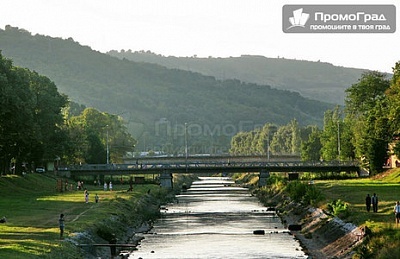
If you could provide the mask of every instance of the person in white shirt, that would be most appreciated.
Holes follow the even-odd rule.
[[[400,221],[400,202],[398,201],[397,200],[395,207],[394,205],[394,209],[395,217],[396,225],[397,227]]]

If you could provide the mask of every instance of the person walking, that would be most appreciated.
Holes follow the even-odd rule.
[[[64,214],[60,214],[59,222],[60,234],[60,239],[63,239],[64,229],[65,225],[64,224]]]
[[[371,199],[373,210],[373,212],[378,212],[378,195],[377,197],[376,193],[374,193]]]
[[[366,198],[365,202],[366,200],[366,206],[367,212],[370,212],[371,204],[371,197],[368,193],[367,195]]]
[[[394,207],[394,211],[395,217],[396,227],[397,227],[400,221],[400,202],[398,201],[397,201]]]

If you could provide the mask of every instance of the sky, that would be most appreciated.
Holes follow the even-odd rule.
[[[367,33],[359,34],[283,33],[282,28],[282,9],[284,5],[297,4],[376,4],[391,4],[399,7],[397,0],[387,1],[383,0],[329,0],[309,1],[277,0],[105,0],[1,0],[0,28],[4,29],[6,25],[22,28],[32,33],[67,39],[71,37],[81,44],[104,53],[110,50],[128,50],[137,51],[144,50],[167,56],[224,57],[246,55],[259,55],[267,57],[327,62],[339,66],[376,70],[390,73],[396,62],[400,61],[400,34],[399,17],[396,17],[397,32],[377,34]]]

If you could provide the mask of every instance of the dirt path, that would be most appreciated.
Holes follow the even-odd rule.
[[[88,211],[93,208],[94,205],[91,205],[89,208],[79,214],[72,220],[71,221],[71,222],[75,222],[77,220]]]

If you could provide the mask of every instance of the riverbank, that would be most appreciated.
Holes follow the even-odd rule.
[[[67,240],[76,247],[80,247],[82,254],[82,258],[89,259],[109,258],[110,254],[120,256],[127,257],[136,250],[136,248],[144,237],[140,234],[146,233],[151,230],[153,226],[153,222],[161,217],[160,208],[164,205],[175,200],[175,192],[179,192],[182,185],[189,186],[197,177],[190,175],[181,175],[175,178],[176,189],[168,189],[160,188],[158,184],[143,185],[149,188],[146,192],[141,191],[142,196],[137,196],[130,198],[122,198],[117,196],[112,201],[113,207],[117,209],[107,217],[96,223],[95,226],[88,228],[83,232],[71,233]],[[105,245],[116,242],[117,246],[114,252],[111,252],[112,249]],[[96,246],[96,244],[103,244],[106,246]],[[119,193],[126,194],[125,190]],[[137,189],[136,185],[133,190]]]
[[[152,227],[152,222],[160,217],[159,209],[161,204],[172,199],[174,195],[163,193],[164,198],[160,198],[160,195],[156,194],[147,193],[138,199],[132,200],[116,200],[116,205],[120,211],[99,222],[93,227],[81,232],[76,232],[72,233],[64,240],[80,248],[85,259],[109,258],[110,254],[115,256],[120,254],[129,255],[139,244],[142,238],[139,234],[148,232]],[[106,244],[116,244],[115,252]]]
[[[392,256],[400,254],[398,226],[394,223],[393,206],[399,198],[398,193],[400,181],[400,169],[394,169],[370,178],[359,178],[343,180],[319,180],[313,181],[314,190],[313,194],[319,198],[311,203],[318,206],[315,207],[309,206],[310,202],[306,199],[308,195],[300,194],[293,196],[293,189],[287,188],[290,182],[272,179],[269,186],[252,190],[266,207],[275,207],[286,226],[293,225],[298,229],[290,232],[301,242],[305,252],[313,258],[400,258]],[[365,205],[365,196],[377,193],[379,197],[379,205],[378,212],[367,211]],[[340,219],[328,213],[334,201],[339,201],[345,205],[345,211],[338,213]],[[293,198],[298,198],[299,202],[294,202]],[[307,185],[307,180],[302,183]]]
[[[60,179],[49,173],[43,174],[32,173],[24,176],[10,175],[1,175],[0,180],[0,215],[7,217],[7,222],[0,224],[0,258],[100,258],[110,258],[110,247],[96,247],[91,244],[107,244],[110,240],[112,234],[116,235],[118,243],[130,243],[135,241],[135,233],[148,222],[158,217],[160,203],[167,202],[168,197],[173,197],[173,193],[162,189],[156,184],[144,184],[134,185],[133,190],[128,192],[129,185],[115,184],[112,191],[105,190],[100,186],[89,184],[84,185],[90,194],[88,203],[85,202],[84,191],[76,189],[76,183],[69,179],[62,179],[75,187],[62,192],[57,191],[57,183]],[[62,212],[65,216],[65,233],[61,240],[58,225],[58,218]],[[97,193],[100,199],[96,204],[94,197]]]
[[[327,215],[324,211],[319,208],[314,208],[310,206],[306,207],[294,202],[291,202],[284,206],[278,206],[279,215],[287,228],[291,229],[292,227],[291,233],[300,243],[303,248],[304,252],[312,258],[326,258],[349,259],[354,255],[353,248],[358,245],[361,244],[364,237],[364,233],[362,229],[350,223],[346,223],[338,218]]]

